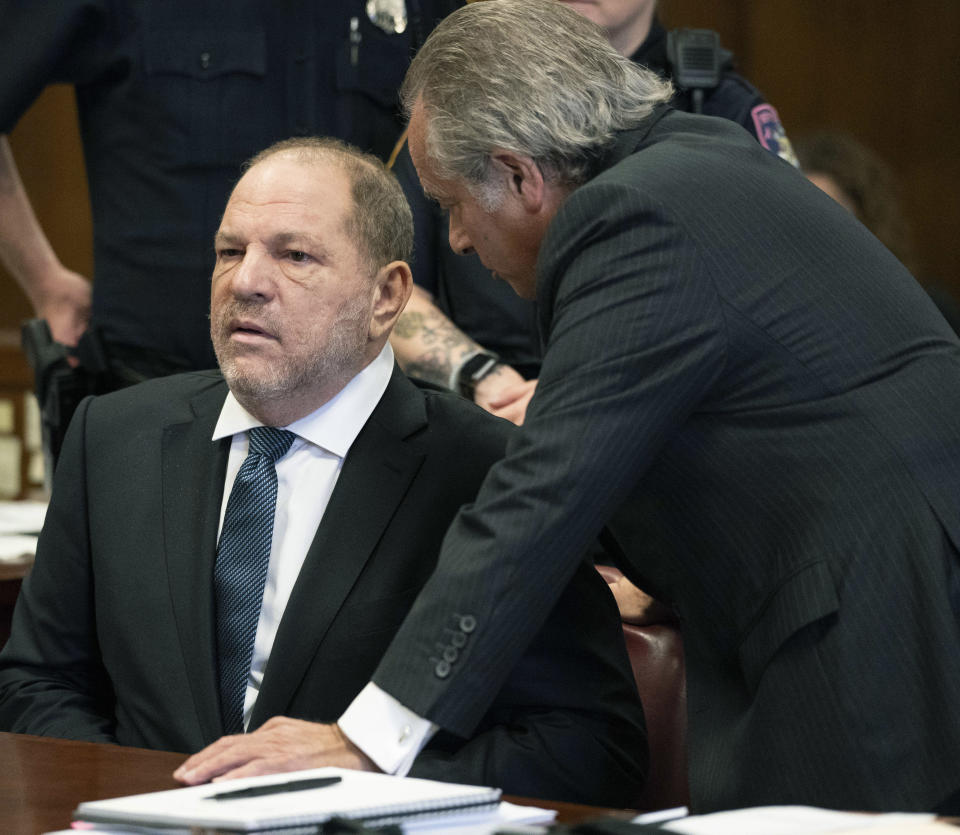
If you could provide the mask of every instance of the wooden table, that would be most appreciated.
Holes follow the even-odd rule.
[[[171,772],[186,758],[182,754],[5,733],[0,733],[0,831],[6,835],[32,835],[69,827],[73,811],[80,802],[138,793],[177,788]],[[510,797],[511,801],[558,809],[559,822],[573,823],[607,814],[628,818],[636,813],[619,810],[609,810],[573,804],[551,803]]]

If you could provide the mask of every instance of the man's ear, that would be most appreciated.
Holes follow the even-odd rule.
[[[386,339],[410,298],[413,286],[412,274],[408,264],[402,261],[394,261],[381,268],[374,279],[374,294],[369,333],[371,340]]]
[[[539,166],[531,157],[520,155],[510,151],[495,148],[491,155],[491,161],[496,171],[505,178],[509,193],[519,200],[525,210],[532,213],[540,211],[546,198],[547,186],[543,173]]]

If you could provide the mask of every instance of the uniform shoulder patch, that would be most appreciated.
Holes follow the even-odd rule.
[[[755,132],[761,145],[795,167],[799,167],[798,161],[775,108],[767,102],[754,107],[751,111]]]

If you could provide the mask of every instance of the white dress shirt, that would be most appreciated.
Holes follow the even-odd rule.
[[[243,720],[247,727],[281,618],[339,476],[347,452],[384,393],[393,370],[394,355],[388,342],[380,354],[333,398],[311,414],[285,427],[297,436],[287,454],[276,462],[278,489],[270,559],[246,691]],[[373,684],[368,684],[345,714],[339,725],[348,737],[386,772],[404,774],[437,727],[422,719]],[[232,436],[220,516],[220,529],[235,477],[248,452],[248,430],[263,424],[250,415],[229,392],[213,433],[213,441]]]

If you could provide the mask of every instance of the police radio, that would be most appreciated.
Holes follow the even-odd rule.
[[[670,31],[667,36],[667,56],[671,66],[672,77],[677,86],[691,91],[693,113],[702,113],[704,91],[716,88],[721,82],[723,68],[730,59],[730,52],[721,48],[719,35],[712,30],[683,28]]]

